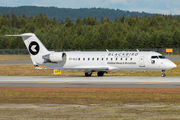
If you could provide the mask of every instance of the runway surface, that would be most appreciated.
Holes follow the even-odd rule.
[[[110,76],[98,77],[81,77],[53,76],[0,76],[0,87],[105,87],[111,88],[109,87],[116,88],[180,88],[180,77],[136,77],[122,76],[108,77]]]

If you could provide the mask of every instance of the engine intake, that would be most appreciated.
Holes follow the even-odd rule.
[[[66,53],[62,52],[53,52],[53,53],[42,56],[43,59],[47,61],[45,62],[61,62],[66,60]]]

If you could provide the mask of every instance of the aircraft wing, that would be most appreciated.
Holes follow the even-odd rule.
[[[96,70],[94,71],[99,71],[103,70],[101,71],[105,70],[109,70],[109,67],[80,67],[78,68],[63,68],[61,69],[57,68],[60,70],[76,70],[87,71]]]

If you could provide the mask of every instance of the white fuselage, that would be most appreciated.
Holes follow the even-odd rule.
[[[60,68],[58,69],[64,68],[68,69],[69,68],[73,69],[71,68],[92,68],[92,71],[94,67],[108,67],[109,69],[105,71],[114,71],[133,70],[131,71],[138,70],[136,71],[147,70],[149,71],[154,70],[168,70],[173,68],[177,66],[174,63],[168,59],[164,58],[163,59],[159,58],[152,58],[152,56],[162,56],[162,55],[156,52],[143,52],[131,51],[127,52],[119,51],[116,51],[112,52],[65,52],[66,54],[66,60],[62,62],[52,63],[44,63],[43,60],[40,64],[51,67],[56,68]],[[79,71],[87,71],[83,69],[81,69],[76,69]]]

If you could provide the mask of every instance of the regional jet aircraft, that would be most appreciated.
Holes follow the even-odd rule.
[[[109,51],[107,50],[103,52],[96,52],[98,51],[90,52],[85,52],[81,51],[79,52],[75,51],[71,52],[60,52],[48,51],[46,48],[36,36],[35,34],[31,33],[24,33],[26,34],[16,35],[6,35],[9,36],[18,36],[22,37],[25,44],[30,54],[31,59],[36,69],[56,69],[63,70],[80,71],[85,73],[85,76],[91,76],[92,72],[97,72],[98,77],[99,76],[103,76],[104,74],[105,73],[115,71],[162,71],[161,76],[165,78],[165,70],[169,70],[175,68],[176,66],[173,62],[163,56],[162,54],[155,52],[147,51],[149,52],[133,51]],[[50,67],[51,68],[39,68],[38,64]]]

